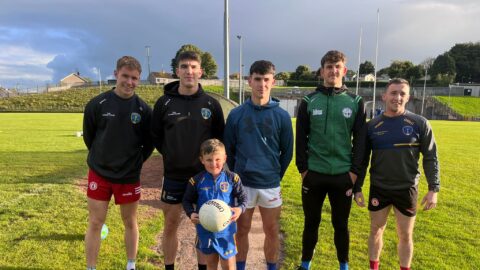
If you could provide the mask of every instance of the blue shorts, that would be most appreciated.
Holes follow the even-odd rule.
[[[212,238],[207,236],[203,236],[197,235],[197,242],[196,247],[200,250],[205,254],[209,255],[210,254],[217,253],[222,259],[226,260],[237,254],[237,251],[233,234],[229,234],[231,235],[227,235],[217,238]]]
[[[161,201],[162,201],[169,204],[178,204],[182,203],[183,197],[185,193],[187,187],[188,181],[188,179],[184,181],[174,180],[164,177],[163,180],[161,196]]]

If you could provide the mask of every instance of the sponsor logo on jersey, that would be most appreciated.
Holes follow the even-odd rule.
[[[220,183],[220,190],[223,192],[227,192],[229,187],[229,183],[227,182],[224,182]]]
[[[312,114],[314,116],[321,116],[323,114],[323,110],[319,109],[313,109]]]
[[[408,123],[410,125],[414,125],[414,122],[407,118],[402,119],[404,120],[404,122]]]
[[[211,110],[207,108],[202,108],[201,110],[201,114],[204,119],[206,120],[210,118],[212,113],[211,114]]]
[[[102,114],[102,116],[107,117],[115,117],[115,114],[113,114],[109,112]]]
[[[347,107],[343,109],[342,112],[344,117],[346,118],[350,118],[352,115],[352,109]]]
[[[98,187],[97,183],[92,181],[93,182],[90,182],[89,186],[90,190],[96,190]]]
[[[131,113],[131,122],[134,124],[138,124],[141,120],[141,115],[138,113],[135,112]]]
[[[403,126],[402,128],[402,132],[407,136],[411,135],[413,132],[413,127],[411,126]]]
[[[379,205],[379,202],[377,198],[372,198],[371,202],[372,206],[376,207],[377,206]]]
[[[167,115],[170,116],[174,116],[181,115],[181,113],[173,111],[174,112],[171,112]]]

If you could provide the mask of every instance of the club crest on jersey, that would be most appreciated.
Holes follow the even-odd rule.
[[[96,190],[97,188],[98,187],[96,182],[90,182],[89,186],[90,190]]]
[[[131,122],[134,124],[138,124],[141,120],[141,115],[138,113],[135,112],[131,114]]]
[[[343,109],[342,112],[344,117],[346,118],[350,118],[352,115],[352,109],[347,107]]]
[[[408,136],[412,134],[413,132],[413,127],[411,126],[405,126],[402,128],[402,132],[406,135]]]
[[[220,190],[223,192],[227,192],[229,187],[229,186],[228,182],[224,182],[220,183]]]
[[[201,114],[204,119],[206,120],[210,118],[212,113],[211,114],[211,110],[207,108],[202,108],[201,110]]]

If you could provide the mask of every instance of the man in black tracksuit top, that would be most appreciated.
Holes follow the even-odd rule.
[[[164,89],[164,95],[155,103],[152,121],[152,137],[155,147],[163,155],[164,169],[164,175],[161,198],[162,208],[164,215],[164,230],[162,244],[164,255],[165,269],[174,269],[174,264],[178,242],[177,235],[178,226],[181,220],[182,206],[182,201],[189,179],[204,169],[199,159],[201,142],[213,138],[222,139],[225,126],[223,112],[218,101],[205,93],[198,81],[202,77],[201,61],[200,56],[194,52],[183,52],[177,58],[176,74],[180,80],[166,85]],[[205,258],[198,250],[199,269],[206,269]]]
[[[323,85],[318,87],[315,92],[304,97],[299,107],[296,126],[296,165],[302,176],[302,201],[305,218],[302,245],[302,260],[301,265],[298,269],[305,270],[309,269],[317,241],[322,209],[325,198],[328,195],[332,211],[332,222],[334,229],[334,239],[341,270],[348,269],[349,236],[348,227],[348,220],[351,206],[352,192],[358,205],[363,206],[363,199],[359,187],[355,186],[355,182],[358,175],[362,175],[362,161],[365,149],[364,142],[366,131],[364,104],[361,97],[348,93],[342,82],[347,70],[345,66],[346,58],[343,53],[336,51],[329,51],[321,60],[321,74],[324,80]]]
[[[134,89],[139,84],[141,69],[140,63],[134,58],[127,55],[118,60],[115,75],[117,80],[116,87],[95,97],[86,105],[84,114],[83,133],[84,141],[89,151],[87,161],[89,168],[87,197],[88,195],[89,223],[85,239],[87,263],[87,269],[95,269],[100,245],[100,232],[105,221],[109,202],[113,193],[115,199],[115,203],[120,205],[123,220],[125,227],[125,244],[127,252],[127,270],[135,269],[135,261],[138,245],[137,208],[141,190],[140,185],[140,173],[143,163],[151,154],[153,150],[150,133],[151,108],[135,94]]]

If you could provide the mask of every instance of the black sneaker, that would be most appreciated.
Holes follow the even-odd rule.
[[[301,266],[300,266],[295,270],[309,270],[305,268]]]

